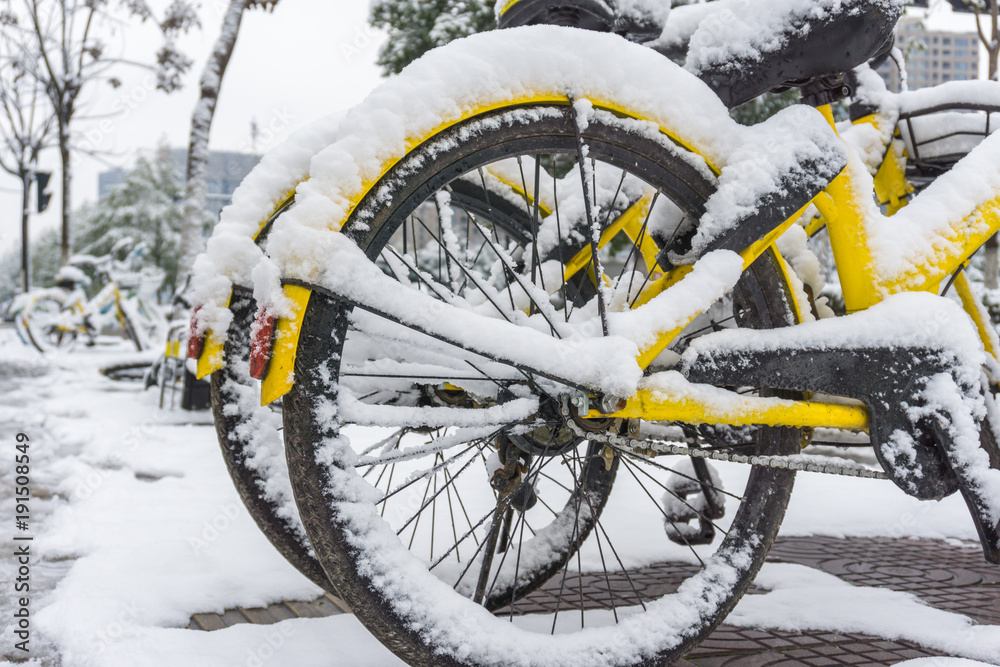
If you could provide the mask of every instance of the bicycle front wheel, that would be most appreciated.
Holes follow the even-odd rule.
[[[735,605],[764,561],[787,506],[795,473],[770,468],[726,467],[700,474],[684,458],[640,456],[614,447],[605,436],[628,426],[619,422],[584,419],[569,405],[575,389],[496,361],[503,356],[475,353],[378,314],[378,307],[356,309],[342,299],[316,291],[307,308],[296,361],[296,384],[284,401],[285,445],[296,502],[316,556],[358,618],[393,652],[412,665],[668,665],[702,639]],[[411,290],[440,300],[440,318],[459,309],[480,315],[483,326],[500,319],[557,337],[592,336],[599,313],[630,308],[666,264],[671,251],[682,252],[715,184],[700,158],[650,132],[647,124],[598,109],[580,124],[568,106],[536,104],[489,111],[442,131],[389,169],[355,209],[342,231],[399,285],[394,298]],[[657,362],[664,366],[696,336],[728,326],[768,328],[792,324],[788,287],[770,251],[746,271],[731,294],[692,325]],[[794,453],[801,441],[798,430],[780,428],[699,430],[672,424],[656,424],[649,436],[686,438],[690,444],[765,455]],[[673,584],[651,599],[630,573],[642,566],[667,567]],[[523,207],[523,224],[507,225],[494,210],[500,200]],[[586,258],[596,220],[601,238],[600,260]],[[372,476],[372,466],[391,462],[397,475]],[[477,210],[464,194],[470,186],[481,188]],[[689,530],[688,521],[709,526],[715,538]],[[518,602],[545,582],[544,595]],[[415,538],[418,524],[431,528]]]
[[[66,309],[65,300],[54,294],[43,294],[32,300],[21,316],[22,320],[23,330],[31,344],[42,353],[71,350],[75,346],[77,339],[77,317]]]

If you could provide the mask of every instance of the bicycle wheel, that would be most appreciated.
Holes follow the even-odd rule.
[[[142,352],[144,348],[143,342],[130,315],[129,315],[125,309],[121,308],[119,310],[121,319],[128,339],[132,342],[138,352]]]
[[[114,381],[145,382],[154,362],[148,361],[131,361],[112,364],[99,368],[99,372],[106,377]]]
[[[68,351],[74,347],[77,339],[76,323],[77,317],[72,313],[66,311],[65,299],[49,292],[33,299],[22,314],[23,330],[31,344],[42,353],[57,351]]]
[[[227,337],[226,366],[212,375],[213,406],[218,435],[229,473],[248,510],[262,531],[283,556],[313,582],[331,592],[337,592],[313,554],[297,516],[283,461],[281,437],[274,425],[274,417],[269,408],[260,408],[258,382],[249,376],[249,336],[256,308],[248,290],[235,290],[230,308],[234,316]],[[455,182],[452,195],[466,210],[488,212],[498,229],[505,230],[517,238],[527,238],[529,223],[513,189],[491,174],[489,178],[500,194],[493,200],[484,199],[479,189],[469,182]],[[487,605],[492,608],[503,605],[535,588],[541,580],[523,581],[517,588],[496,586]],[[369,477],[390,483],[396,474],[396,463],[371,466],[367,471]],[[609,484],[599,485],[595,474],[594,489],[605,489],[593,502],[601,506]],[[429,485],[436,487],[444,473],[430,476]],[[258,243],[266,245],[266,232],[258,238]]]
[[[314,583],[330,593],[337,592],[315,557],[294,505],[283,448],[280,414],[271,408],[260,406],[259,382],[249,375],[249,335],[256,311],[256,305],[249,290],[236,289],[230,305],[233,316],[225,348],[226,366],[211,375],[212,407],[217,436],[230,477],[242,501],[258,527],[283,557]]]
[[[296,384],[284,400],[285,445],[296,501],[316,556],[360,620],[384,644],[412,665],[667,665],[706,635],[737,602],[763,562],[786,508],[795,473],[771,468],[726,469],[725,481],[741,485],[742,492],[719,488],[716,474],[692,474],[685,460],[641,456],[610,446],[601,436],[627,425],[577,417],[567,402],[578,390],[496,361],[503,355],[477,354],[378,315],[377,303],[358,309],[334,295],[316,290],[307,307],[296,360]],[[461,309],[478,313],[484,323],[502,319],[558,337],[591,336],[600,311],[630,308],[673,251],[682,251],[715,185],[695,156],[650,134],[646,124],[597,110],[582,129],[567,106],[537,104],[486,112],[438,133],[389,169],[353,211],[342,231],[399,283],[398,293],[423,292],[441,300],[439,318]],[[660,365],[701,333],[728,326],[777,327],[793,322],[786,284],[773,255],[768,252],[742,275],[734,293],[689,327]],[[488,212],[464,208],[454,184],[480,182],[484,201],[495,201],[486,168],[509,174],[521,187],[528,226],[523,236],[496,232]],[[763,428],[729,432],[686,429],[691,443],[765,455],[796,452],[801,434],[795,429]],[[655,560],[672,562],[677,591],[654,602],[643,598],[628,569]],[[436,555],[417,554],[410,530],[421,521],[439,525]],[[597,261],[580,268],[595,219],[610,238]],[[516,397],[537,400],[537,410],[507,418],[483,416]],[[369,464],[394,459],[405,465],[395,485],[367,474]],[[613,524],[600,519],[616,471],[623,504]],[[703,546],[681,523],[705,520],[725,536]],[[518,606],[519,595],[551,578],[547,601]],[[644,219],[630,238],[622,220],[640,204]],[[501,615],[493,616],[496,586],[512,592]],[[447,508],[448,491],[465,493],[461,512]],[[442,486],[427,485],[431,471],[449,471]],[[719,523],[717,502],[724,497],[729,524]],[[547,510],[551,522],[541,531],[532,526]],[[695,480],[703,496],[681,489]],[[449,407],[428,418],[425,407]],[[661,423],[652,432],[677,435]],[[642,514],[649,523],[629,531]],[[577,621],[586,628],[563,636]]]

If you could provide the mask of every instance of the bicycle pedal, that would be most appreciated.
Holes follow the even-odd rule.
[[[714,540],[715,536],[715,530],[711,522],[703,520],[699,520],[698,525],[694,526],[684,523],[678,523],[670,522],[665,519],[665,531],[668,539],[677,544],[684,546],[695,546],[711,544]]]
[[[714,540],[715,532],[713,520],[723,518],[725,510],[721,481],[715,470],[702,460],[686,461],[678,465],[666,483],[666,491],[661,501],[665,532],[670,540],[680,545],[700,545],[709,544]]]

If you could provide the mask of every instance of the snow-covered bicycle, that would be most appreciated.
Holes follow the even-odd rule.
[[[969,258],[1000,226],[1000,139],[990,135],[913,197],[892,142],[904,104],[963,104],[989,116],[1000,108],[1000,85],[984,82],[898,98],[886,94],[864,63],[886,55],[901,5],[891,0],[722,0],[665,15],[659,4],[514,0],[500,8],[505,23],[570,23],[519,27],[462,40],[425,56],[346,115],[299,135],[250,175],[198,264],[200,283],[189,354],[213,380],[220,437],[257,519],[272,521],[271,540],[318,584],[334,589],[378,638],[410,665],[669,665],[715,627],[745,592],[763,562],[784,515],[796,470],[887,479],[924,500],[962,492],[975,520],[987,559],[1000,562],[1000,462],[994,429],[998,342],[961,270]],[[829,234],[848,316],[832,319],[799,275],[809,261],[798,220],[814,215]],[[816,434],[832,430],[866,432],[883,471],[801,452]],[[801,86],[804,102],[751,129],[732,122],[727,109],[776,87]],[[871,107],[842,139],[836,132],[829,104],[850,94]],[[658,31],[661,51],[687,45],[684,69],[650,49],[573,24],[636,36]],[[635,573],[650,565],[669,568],[676,587],[648,600]],[[542,602],[522,598],[547,582]],[[938,296],[954,286],[962,305]],[[259,402],[282,404],[280,417]]]
[[[148,275],[133,268],[143,252],[143,247],[133,247],[132,239],[122,239],[107,256],[75,255],[55,276],[56,287],[34,290],[20,297],[12,309],[19,335],[42,353],[72,349],[81,337],[91,346],[103,327],[114,321],[139,352],[148,349],[151,335],[163,325],[163,319],[155,307],[142,296],[140,288],[151,279],[158,284],[162,277]],[[86,270],[91,270],[103,286],[95,296],[87,298],[86,290],[90,283]]]

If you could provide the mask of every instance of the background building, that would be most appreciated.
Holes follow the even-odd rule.
[[[896,44],[903,53],[906,65],[908,89],[914,90],[952,81],[985,78],[986,58],[976,31],[975,18],[963,0],[924,0],[909,3],[906,14],[899,22],[896,34]],[[892,91],[900,91],[900,75],[895,63],[890,59],[878,69]]]
[[[246,176],[260,160],[260,155],[225,152],[210,152],[206,188],[206,211],[217,220],[223,208],[231,202],[232,194]],[[125,168],[117,168],[98,174],[98,196],[102,198],[124,179],[127,172]],[[180,182],[185,181],[187,153],[186,149],[170,149],[168,155]]]
[[[908,79],[908,89],[914,90],[954,80],[968,80],[978,78],[980,60],[979,39],[975,32],[961,32],[929,29],[919,17],[907,16],[902,19],[897,29],[897,44],[904,54]],[[892,91],[900,91],[900,75],[895,65],[890,59],[878,69]]]

